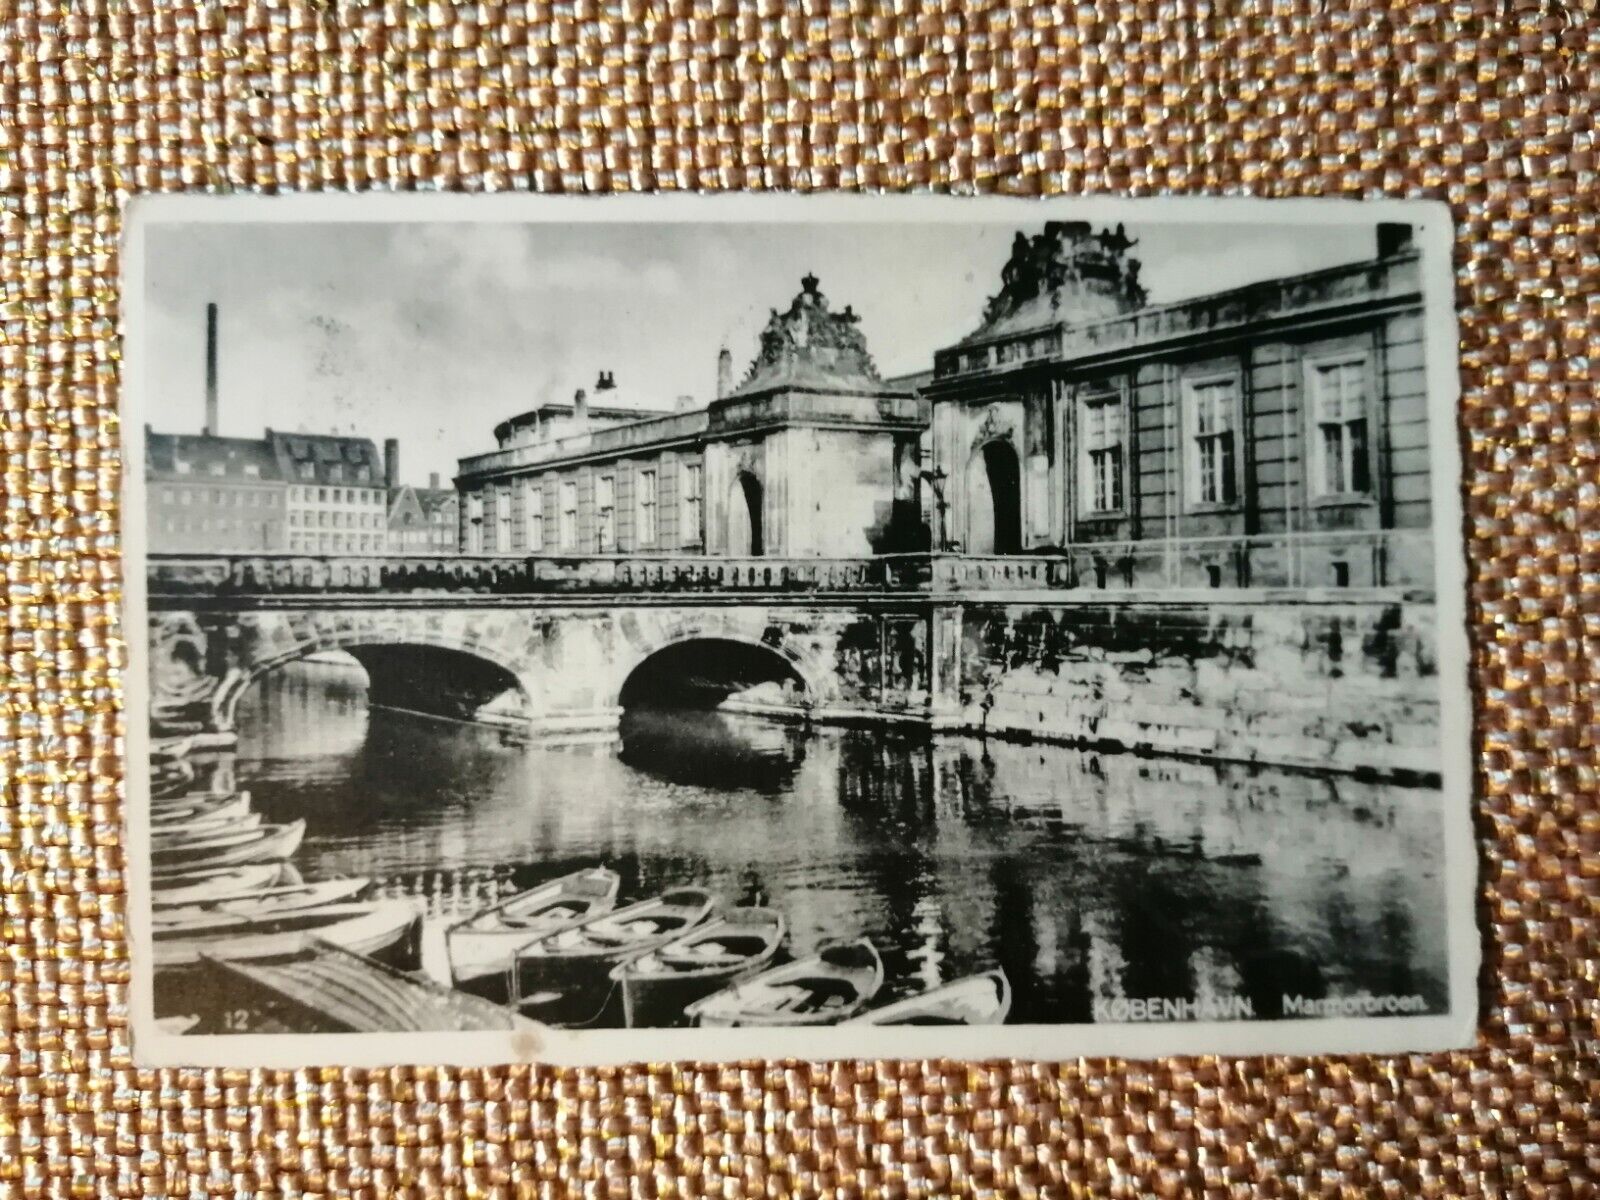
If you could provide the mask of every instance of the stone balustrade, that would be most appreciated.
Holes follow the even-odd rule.
[[[1433,581],[1432,552],[1426,531],[1358,531],[1281,536],[1174,539],[1079,544],[1058,552],[1019,555],[901,554],[852,559],[625,555],[594,556],[406,556],[243,553],[227,555],[151,554],[148,587],[156,597],[320,593],[395,595],[410,593],[555,594],[841,594],[961,595],[965,593],[1279,588],[1318,589],[1393,587],[1428,589]]]

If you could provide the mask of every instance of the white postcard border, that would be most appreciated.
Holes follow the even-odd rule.
[[[429,1065],[481,1066],[518,1062],[594,1065],[660,1061],[1142,1058],[1182,1055],[1394,1054],[1471,1047],[1476,1039],[1481,942],[1476,914],[1478,855],[1472,824],[1474,784],[1461,439],[1452,220],[1446,203],[1426,200],[1260,199],[1231,197],[1047,198],[910,195],[681,194],[594,196],[385,194],[136,196],[125,206],[122,269],[123,592],[126,866],[132,1048],[137,1066],[254,1067]],[[1442,821],[1450,1013],[1435,1015],[1121,1024],[681,1030],[539,1030],[478,1033],[171,1035],[160,1030],[154,1017],[150,915],[146,546],[143,425],[150,415],[145,391],[145,235],[155,225],[321,222],[626,223],[1037,223],[1046,219],[1171,223],[1370,226],[1384,220],[1411,223],[1422,259],[1438,631]]]

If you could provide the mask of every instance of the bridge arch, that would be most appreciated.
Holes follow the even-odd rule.
[[[620,711],[638,702],[663,681],[651,678],[650,671],[667,672],[686,669],[703,673],[713,693],[718,673],[727,686],[726,695],[763,682],[794,682],[808,708],[823,698],[827,675],[808,655],[785,641],[728,628],[678,629],[651,643],[642,653],[634,654],[614,677],[609,688],[612,705]]]
[[[275,669],[321,652],[344,651],[367,672],[369,704],[464,720],[481,719],[481,710],[515,692],[514,704],[498,704],[511,724],[530,710],[535,698],[523,668],[493,647],[448,636],[432,630],[409,628],[386,632],[354,629],[329,631],[289,646],[273,646],[270,652],[247,660],[219,687],[214,703],[220,727],[234,728],[239,701],[252,684]]]

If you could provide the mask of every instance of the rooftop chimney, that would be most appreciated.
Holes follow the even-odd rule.
[[[580,420],[588,419],[588,403],[587,394],[584,389],[578,388],[574,395],[574,418]]]
[[[429,472],[429,489],[436,490],[440,489],[440,476],[438,472]]]
[[[218,397],[218,338],[217,327],[218,311],[216,303],[212,302],[206,306],[206,365],[205,419],[203,433],[208,436],[216,436],[219,428]]]
[[[717,366],[717,375],[716,396],[720,399],[730,395],[733,389],[732,358],[730,350],[724,346],[719,351]]]
[[[1380,257],[1387,257],[1409,251],[1413,245],[1413,228],[1410,224],[1382,222],[1377,225],[1377,249]]]
[[[596,390],[598,391],[615,389],[616,385],[612,371],[600,371],[596,386]]]
[[[386,438],[384,444],[384,461],[385,483],[386,488],[392,491],[399,486],[399,443],[398,438]]]

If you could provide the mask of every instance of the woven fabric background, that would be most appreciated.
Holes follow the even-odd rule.
[[[1469,0],[1348,5],[1320,0],[1129,0],[1006,6],[957,0],[580,0],[266,3],[259,0],[0,0],[0,433],[4,453],[0,729],[4,952],[0,967],[0,1197],[310,1194],[465,1196],[1557,1196],[1600,1192],[1600,816],[1596,702],[1600,687],[1600,442],[1593,377],[1600,354],[1600,248],[1595,121],[1600,102],[1600,19],[1595,0]],[[1429,1057],[967,1065],[948,1062],[456,1071],[138,1072],[129,1065],[120,834],[117,345],[119,212],[131,194],[175,190],[414,189],[607,191],[689,188],[934,188],[960,191],[1425,195],[1449,199],[1456,217],[1478,734],[1484,1013],[1476,1051]]]

